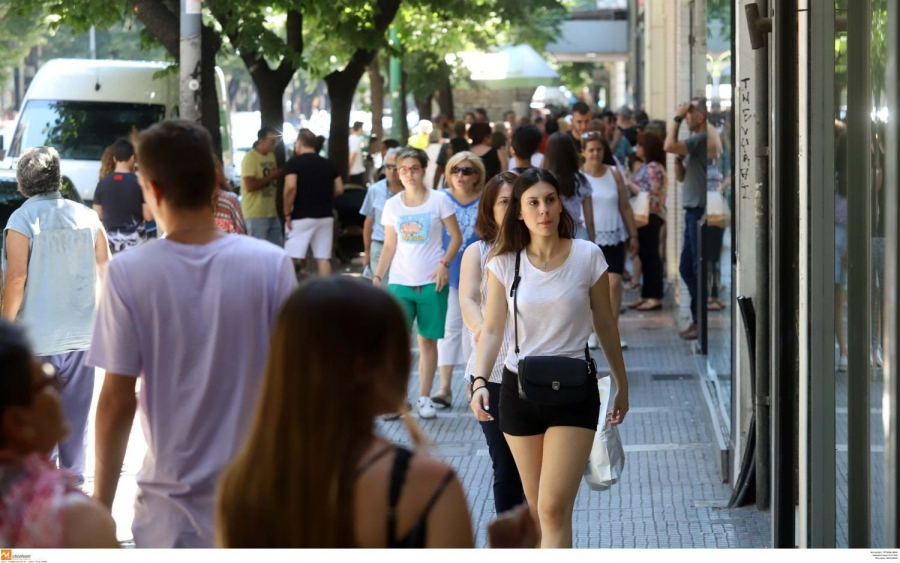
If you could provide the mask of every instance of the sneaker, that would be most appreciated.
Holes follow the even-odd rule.
[[[419,397],[417,403],[417,408],[420,418],[425,419],[432,419],[436,417],[436,411],[433,401],[428,397]]]
[[[450,408],[452,404],[452,392],[450,391],[444,392],[440,391],[431,397],[432,402],[438,406],[444,408]]]
[[[840,359],[838,369],[841,372],[847,372],[848,370],[848,360],[847,356],[841,356]]]
[[[595,349],[599,347],[599,343],[596,335],[597,334],[591,333],[589,337],[588,345],[590,349]]]
[[[624,350],[628,349],[628,344],[624,339],[620,339],[620,347],[623,351]]]

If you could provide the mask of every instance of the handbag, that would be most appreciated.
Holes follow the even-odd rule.
[[[585,347],[585,359],[570,358],[554,356],[529,356],[518,360],[518,389],[520,399],[542,405],[558,405],[579,403],[585,400],[593,386],[589,383],[596,379],[597,369],[586,342]],[[520,275],[521,251],[516,255],[515,275],[511,290],[514,303],[515,349],[517,357],[519,353],[517,295],[521,279]]]
[[[604,407],[601,411],[602,424],[595,436],[590,456],[583,475],[585,482],[592,490],[605,491],[620,480],[624,467],[625,459],[623,446],[616,426],[612,426],[606,419],[604,411],[609,399],[610,385],[609,377],[605,377],[598,380],[598,390],[600,395],[601,403]]]
[[[629,200],[631,204],[636,227],[639,228],[649,225],[650,205],[650,201],[649,192],[642,191]]]
[[[726,228],[730,226],[731,218],[730,210],[724,197],[717,191],[709,191],[707,194],[707,225],[722,228]]]

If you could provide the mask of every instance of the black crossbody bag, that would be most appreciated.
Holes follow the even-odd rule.
[[[586,399],[591,391],[596,392],[596,379],[597,369],[586,342],[584,359],[550,356],[529,356],[518,360],[518,388],[520,398],[536,404],[549,405],[560,405],[580,403]],[[514,303],[515,349],[517,357],[519,353],[517,295],[521,280],[520,272],[521,253],[517,253],[515,267],[515,275],[511,290]]]

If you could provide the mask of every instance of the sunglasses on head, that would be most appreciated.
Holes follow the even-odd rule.
[[[472,167],[467,167],[455,167],[451,168],[451,175],[461,174],[464,176],[470,176],[475,173],[475,169]]]

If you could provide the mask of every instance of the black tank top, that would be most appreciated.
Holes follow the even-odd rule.
[[[412,452],[399,446],[389,446],[371,458],[359,469],[357,474],[361,475],[376,462],[392,451],[396,451],[389,481],[389,497],[387,517],[387,548],[411,548],[418,549],[425,548],[428,516],[434,505],[455,474],[450,469],[433,493],[415,524],[402,539],[396,539],[397,511],[397,506],[407,475]]]

